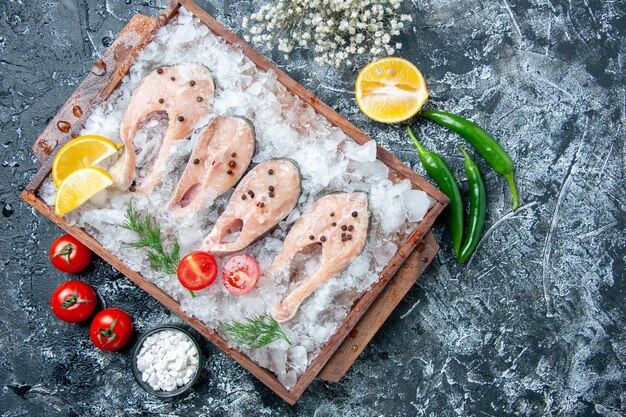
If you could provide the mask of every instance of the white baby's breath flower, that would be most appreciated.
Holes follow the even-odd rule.
[[[361,60],[377,58],[386,53],[390,55],[402,47],[402,43],[392,42],[391,37],[399,35],[406,22],[412,22],[411,16],[404,14],[396,14],[403,0],[270,0],[256,12],[242,20],[242,27],[249,30],[243,38],[257,44],[264,44],[268,49],[273,47],[284,54],[285,60],[294,48],[312,48],[314,52],[314,62],[333,66],[350,65],[354,62],[353,58]]]

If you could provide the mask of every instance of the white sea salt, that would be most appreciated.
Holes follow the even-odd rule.
[[[167,329],[155,333],[147,337],[141,347],[136,359],[137,368],[141,374],[142,381],[147,383],[155,390],[172,391],[190,382],[199,369],[199,352],[192,340],[183,332],[171,329]]]
[[[273,371],[286,388],[291,388],[345,318],[354,301],[377,281],[379,274],[416,226],[432,203],[425,193],[411,189],[408,180],[395,184],[388,179],[389,169],[376,159],[376,144],[372,141],[362,145],[357,144],[281,85],[272,71],[262,72],[238,49],[225,43],[183,8],[180,13],[156,34],[151,43],[144,48],[117,90],[91,113],[82,132],[100,134],[118,142],[121,118],[132,92],[145,75],[162,65],[189,62],[201,63],[209,68],[215,80],[216,92],[212,116],[225,113],[245,116],[254,124],[257,147],[252,166],[269,158],[289,157],[300,165],[303,191],[297,208],[270,233],[242,252],[258,259],[262,271],[266,270],[280,249],[287,232],[298,216],[318,198],[332,192],[363,190],[368,193],[371,223],[365,248],[347,269],[324,284],[304,302],[295,318],[280,326],[294,344],[290,346],[282,339],[263,348],[251,351],[241,346],[234,346],[260,365]],[[122,227],[126,205],[131,199],[138,210],[148,210],[159,223],[167,246],[176,238],[181,246],[181,255],[197,249],[228,202],[231,191],[216,199],[213,204],[185,217],[171,217],[166,205],[186,164],[197,136],[197,130],[190,140],[182,140],[174,145],[166,165],[162,167],[161,183],[148,195],[108,190],[105,205],[89,202],[65,217],[69,223],[82,227],[118,258],[180,302],[182,310],[216,329],[222,323],[256,314],[266,314],[317,267],[319,260],[310,256],[300,256],[294,263],[295,278],[291,281],[288,276],[262,276],[254,290],[245,296],[236,297],[227,292],[219,280],[205,290],[196,291],[196,298],[192,298],[173,275],[163,276],[161,272],[152,270],[145,252],[127,246],[138,237]],[[40,196],[49,204],[53,205],[55,189],[51,181],[47,181],[40,190]],[[143,126],[151,134],[158,134],[160,118]],[[178,382],[173,377],[168,386]]]

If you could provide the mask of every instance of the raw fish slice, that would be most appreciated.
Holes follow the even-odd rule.
[[[212,204],[213,200],[234,186],[244,173],[252,159],[255,149],[254,129],[250,122],[241,117],[223,116],[218,116],[211,121],[200,133],[186,168],[169,203],[169,207],[178,215],[193,211],[205,204]]]
[[[324,283],[350,265],[354,258],[358,256],[365,245],[369,223],[369,216],[367,195],[363,193],[347,193],[331,194],[317,200],[296,222],[288,233],[281,250],[269,269],[269,273],[277,273],[288,268],[295,255],[311,245],[321,245],[321,260],[320,265],[316,272],[306,279],[280,303],[276,304],[273,309],[274,316],[278,322],[284,322],[294,317],[301,303]]]
[[[296,163],[291,160],[285,158],[268,160],[256,166],[245,176],[235,190],[225,210],[218,219],[213,229],[203,242],[202,250],[207,251],[215,255],[223,255],[239,251],[247,247],[274,227],[291,212],[297,203],[301,192],[301,182],[299,169]],[[242,231],[233,242],[227,242],[229,237],[234,237],[238,231]]]
[[[184,139],[191,135],[198,125],[208,115],[214,99],[214,85],[212,77],[208,69],[202,65],[187,63],[159,68],[153,71],[142,80],[134,91],[124,112],[120,128],[120,135],[125,147],[125,151],[112,172],[121,173],[116,182],[119,188],[128,188],[136,177],[137,154],[143,151],[154,152],[155,156],[150,159],[148,166],[144,167],[146,174],[135,187],[138,192],[149,192],[159,180],[160,170],[167,160],[171,145],[174,141]],[[150,119],[154,118],[155,114],[167,119],[167,128],[160,144],[158,137],[151,135],[145,139],[146,143],[136,144],[135,137],[138,131]]]

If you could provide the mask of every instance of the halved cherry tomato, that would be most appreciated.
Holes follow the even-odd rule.
[[[232,294],[237,296],[249,293],[255,287],[260,275],[260,269],[257,261],[253,258],[247,255],[237,255],[229,260],[224,267],[222,277],[225,288]]]
[[[133,326],[131,317],[123,310],[116,308],[109,308],[99,312],[94,318],[90,326],[90,337],[95,346],[103,350],[110,351],[118,350],[128,343],[133,331]]]
[[[51,307],[54,314],[60,319],[66,322],[77,323],[85,320],[92,315],[96,307],[97,301],[95,291],[88,285],[79,281],[72,280],[64,283],[56,288],[51,297]]]
[[[50,260],[55,267],[63,272],[72,273],[76,273],[85,269],[91,261],[92,254],[91,250],[71,235],[67,234],[56,239],[52,244],[49,251],[49,256]]]
[[[182,286],[190,290],[200,290],[206,288],[214,282],[217,276],[218,268],[214,257],[209,253],[200,251],[196,251],[189,254],[182,259],[179,264],[177,270],[177,276]]]

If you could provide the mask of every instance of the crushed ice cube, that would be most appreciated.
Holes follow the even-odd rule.
[[[408,190],[402,196],[402,201],[407,214],[407,219],[412,222],[416,222],[422,220],[431,205],[426,192],[419,190]]]
[[[357,142],[347,141],[345,143],[345,147],[344,152],[347,157],[355,161],[364,162],[370,162],[376,160],[376,141],[371,140],[360,146]]]
[[[386,265],[396,253],[398,248],[397,245],[392,242],[386,242],[374,248],[373,254],[379,266],[380,265]]]

